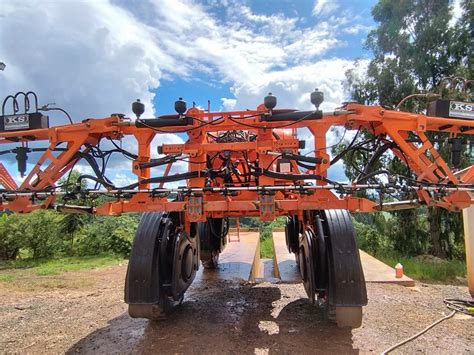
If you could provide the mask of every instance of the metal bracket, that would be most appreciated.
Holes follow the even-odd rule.
[[[204,221],[206,220],[203,213],[204,209],[204,200],[202,195],[191,195],[188,199],[187,210],[187,214],[190,222],[195,222]]]
[[[275,199],[273,194],[265,194],[261,193],[259,197],[260,207],[260,219],[263,221],[273,221],[275,218]]]

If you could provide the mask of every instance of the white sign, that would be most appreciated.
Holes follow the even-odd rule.
[[[29,118],[28,114],[23,114],[19,115],[10,115],[4,116],[4,130],[7,131],[11,130],[28,129],[29,127]]]
[[[450,101],[449,110],[449,116],[452,117],[458,117],[463,118],[474,119],[474,103],[470,103],[454,101]]]

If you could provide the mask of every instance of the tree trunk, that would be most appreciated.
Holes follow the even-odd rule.
[[[436,207],[430,207],[428,210],[428,217],[430,228],[430,234],[433,247],[433,254],[438,257],[442,258],[446,258],[446,254],[444,249],[442,248],[441,241],[441,232],[440,228],[441,224],[441,213],[440,208]]]
[[[72,256],[74,255],[74,232],[73,232],[71,233],[70,234],[70,242],[69,255]]]

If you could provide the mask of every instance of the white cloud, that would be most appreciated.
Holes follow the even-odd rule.
[[[172,69],[175,64],[173,59],[156,45],[151,30],[135,19],[126,11],[105,1],[75,2],[46,2],[33,0],[3,3],[2,8],[0,26],[0,55],[7,65],[7,69],[2,74],[1,96],[18,91],[29,89],[38,92],[41,103],[54,102],[69,110],[76,122],[88,117],[103,117],[115,112],[130,113],[131,101],[138,97],[147,105],[146,115],[153,115],[152,104],[153,95],[150,90],[158,87],[162,70]],[[54,115],[53,122],[66,122],[61,115]]]
[[[231,111],[235,109],[237,102],[237,100],[236,99],[228,98],[221,98],[222,105],[225,111]]]
[[[365,25],[361,24],[355,24],[355,25],[348,27],[344,28],[343,31],[344,33],[351,34],[357,34],[361,32],[367,32],[371,30],[372,28],[372,26]]]
[[[346,45],[333,30],[334,17],[330,22],[321,22],[313,27],[297,26],[299,19],[276,14],[270,16],[254,14],[247,6],[231,5],[227,8],[227,21],[218,21],[202,5],[186,1],[165,0],[144,2],[137,8],[116,5],[106,1],[87,1],[76,3],[47,2],[40,6],[36,0],[8,4],[2,15],[0,53],[7,63],[6,84],[2,86],[1,95],[27,87],[41,91],[42,102],[54,101],[69,109],[77,120],[92,116],[105,116],[113,112],[130,113],[130,101],[139,97],[148,105],[146,115],[152,115],[152,90],[158,87],[163,73],[171,78],[178,73],[184,78],[198,75],[201,71],[231,83],[233,94],[262,96],[267,90],[288,92],[296,100],[287,100],[288,104],[295,105],[299,104],[307,86],[298,84],[299,79],[311,86],[325,84],[332,86],[340,80],[340,71],[323,70],[324,66],[342,64],[337,58],[332,65],[327,59],[320,65],[321,59],[330,49]],[[319,12],[327,12],[337,4],[333,2],[318,1],[315,6]],[[245,105],[237,96],[226,104]],[[348,19],[339,19],[338,26],[347,25]],[[40,27],[31,18],[43,18]],[[11,32],[11,28],[22,29],[16,33]],[[21,40],[23,46],[16,45]],[[315,68],[322,69],[314,73]]]
[[[462,17],[463,11],[462,5],[461,4],[461,0],[453,0],[451,5],[451,9],[452,17],[450,20],[449,25],[450,27],[454,27],[454,26],[458,20]]]
[[[278,99],[278,108],[314,109],[309,98],[311,93],[316,87],[324,92],[325,96],[325,100],[322,105],[322,109],[327,110],[332,110],[345,100],[345,96],[341,85],[345,77],[345,71],[352,65],[352,61],[334,58],[331,59],[325,59],[311,64],[309,63],[296,66],[283,70],[278,70],[265,73],[257,77],[251,82],[241,82],[235,83],[233,88],[234,94],[237,99],[237,108],[253,108],[262,103],[263,99],[267,92],[272,92]]]
[[[316,87],[324,91],[326,99],[322,109],[332,109],[345,99],[341,83],[344,79],[344,73],[351,64],[350,60],[328,57],[328,52],[335,48],[348,45],[340,37],[345,32],[354,33],[358,27],[346,16],[332,17],[308,27],[300,18],[277,14],[268,15],[256,14],[247,6],[228,2],[223,18],[219,18],[208,8],[216,1],[211,1],[204,5],[185,0],[145,0],[133,5],[125,1],[42,2],[38,0],[23,0],[4,4],[0,13],[0,58],[7,63],[7,69],[2,74],[0,97],[21,90],[30,89],[38,91],[41,103],[54,102],[69,110],[76,121],[89,117],[104,117],[115,111],[130,114],[130,102],[139,97],[147,106],[146,116],[153,115],[153,93],[164,77],[171,80],[178,75],[184,79],[198,77],[202,74],[230,85],[234,98],[222,97],[222,107],[227,110],[238,108],[255,108],[270,90],[279,98],[278,107],[292,107],[310,110],[309,93]],[[317,0],[312,13],[316,16],[329,15],[339,7],[336,1]],[[158,135],[152,145],[152,152],[156,155],[156,146],[164,142],[181,143],[183,139],[175,135]],[[136,143],[130,138],[123,142],[127,149],[136,150]],[[111,169],[120,169],[122,159],[111,160]],[[62,117],[54,115],[52,122],[65,122]]]
[[[312,13],[315,16],[322,16],[327,15],[335,11],[339,6],[336,0],[316,0],[313,8]]]

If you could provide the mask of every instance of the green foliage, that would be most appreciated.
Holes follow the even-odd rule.
[[[41,258],[48,258],[53,256],[62,250],[62,240],[59,231],[57,227],[61,220],[61,216],[53,211],[38,210],[31,213],[24,215],[15,214],[7,218],[9,221],[8,225],[13,238],[21,242],[22,248],[27,249],[31,257],[36,259]]]
[[[64,192],[69,193],[73,192],[76,188],[76,184],[81,174],[79,171],[73,169],[65,176],[58,181],[58,185],[61,186],[61,190]],[[86,189],[87,185],[86,181],[82,180],[80,184],[80,188],[82,189]],[[76,200],[72,202],[76,203],[74,204],[80,203]]]
[[[0,260],[11,260],[16,258],[21,247],[21,241],[18,234],[13,232],[10,227],[10,223],[12,217],[10,217],[6,214],[2,214],[4,215],[0,215]]]
[[[77,214],[65,214],[60,223],[59,229],[65,240],[69,240],[69,255],[74,255],[74,245],[75,235],[77,231],[81,229],[81,228],[85,223],[85,219],[83,215]]]
[[[379,251],[386,248],[389,243],[386,236],[378,231],[375,227],[355,221],[354,226],[356,230],[357,243],[359,248],[368,252],[371,254],[375,254]]]
[[[133,239],[138,223],[138,214],[126,214],[116,217],[109,217],[97,216],[93,217],[92,223],[88,223],[81,231],[76,243],[76,251],[78,255],[98,255],[106,253],[110,253],[127,256],[130,252]]]
[[[239,217],[240,226],[244,228],[259,228],[261,224],[259,218],[242,216],[244,217]]]
[[[393,267],[398,263],[402,264],[404,268],[404,273],[408,276],[421,281],[437,281],[444,282],[455,281],[456,277],[466,277],[466,266],[465,262],[457,260],[444,260],[435,263],[412,258],[392,252],[390,253],[383,253],[377,254],[377,258],[389,265]]]
[[[61,214],[53,211],[40,210],[27,214],[0,215],[0,260],[14,260],[20,255],[26,258],[36,259],[47,258],[69,255],[93,255],[112,254],[125,256],[130,253],[131,245],[139,219],[139,214],[125,214],[121,216],[111,217],[70,214]]]
[[[5,283],[11,282],[15,280],[15,277],[13,275],[7,274],[4,274],[0,275],[0,282],[7,282]]]
[[[9,261],[0,261],[0,270],[2,271],[2,275],[0,275],[0,281],[7,282],[11,282],[15,280],[19,270],[25,271],[29,274],[39,275],[37,276],[55,275],[69,271],[75,271],[116,265],[124,259],[118,256],[106,255],[104,256],[95,256],[69,257],[50,259],[32,259]]]
[[[286,217],[280,216],[275,219],[274,221],[270,222],[260,222],[260,256],[264,258],[273,258],[273,249],[272,232],[274,228],[281,228],[285,226],[286,221]]]
[[[272,232],[274,228],[281,228],[285,226],[286,217],[280,216],[281,217],[277,217],[274,221],[270,222],[261,222],[260,225],[260,239],[261,241],[272,238]]]
[[[271,238],[267,238],[260,241],[260,257],[263,258],[273,258],[274,255],[273,250],[273,239]]]
[[[457,87],[445,88],[443,78],[457,74],[472,80],[473,68],[472,42],[474,5],[468,0],[462,2],[464,14],[454,27],[450,26],[451,14],[449,0],[379,0],[372,10],[373,17],[378,26],[368,34],[365,46],[374,54],[365,71],[360,60],[355,68],[346,73],[348,90],[353,100],[366,104],[380,104],[394,107],[406,96],[421,92],[434,92],[456,99],[468,99],[473,94],[461,90]],[[441,257],[457,258],[461,256],[463,241],[460,215],[435,208],[429,208],[418,211],[401,211],[393,213],[385,225],[358,226],[362,234],[360,241],[368,250],[375,251],[380,249],[380,239],[388,238],[390,244],[396,251],[405,255],[415,255],[429,252]],[[356,178],[367,163],[371,154],[361,150],[343,156],[347,176],[352,179]],[[390,154],[384,154],[376,164],[373,170],[384,169],[396,174],[412,176],[404,161]],[[405,111],[422,112],[426,107],[425,101],[407,100],[400,108]],[[445,145],[435,143],[435,147],[445,160],[449,160],[449,148]],[[447,136],[439,133],[427,133],[431,141],[441,141]],[[411,195],[399,193],[392,196],[400,200],[417,198]],[[372,132],[362,131],[358,141],[372,137]],[[461,164],[469,165],[469,156],[464,152]],[[340,153],[346,146],[335,147],[333,153]]]
[[[357,69],[352,70],[347,73],[352,98],[362,103],[377,103],[394,106],[403,98],[421,90],[432,90],[438,87],[442,78],[448,75],[470,72],[465,70],[471,50],[468,41],[468,20],[465,15],[453,30],[449,25],[451,17],[448,0],[405,0],[397,1],[381,0],[373,7],[372,14],[378,26],[368,34],[366,46],[374,55],[367,69],[367,78],[359,78]],[[425,107],[412,100],[406,102],[404,108],[409,111],[420,111]],[[466,0],[465,9],[469,6]]]
[[[426,210],[409,209],[393,212],[394,218],[390,220],[388,226],[389,232],[389,236],[393,243],[394,249],[398,251],[404,255],[413,256],[426,253],[429,247],[429,227],[426,216]]]
[[[429,250],[428,246],[423,239],[416,236],[405,237],[401,232],[401,228],[397,230],[395,225],[398,219],[387,214],[388,218],[378,218],[379,222],[385,219],[385,229],[353,220],[356,231],[358,247],[363,250],[376,257],[388,265],[394,267],[397,263],[401,263],[404,267],[404,273],[413,278],[424,281],[437,281],[446,282],[455,281],[456,277],[465,277],[466,271],[466,263],[460,260],[447,260],[435,259],[436,262],[427,261],[410,255],[417,254],[424,254]],[[361,219],[360,213],[355,219]],[[394,234],[390,235],[385,234],[387,232]],[[418,253],[412,251],[417,249]]]

